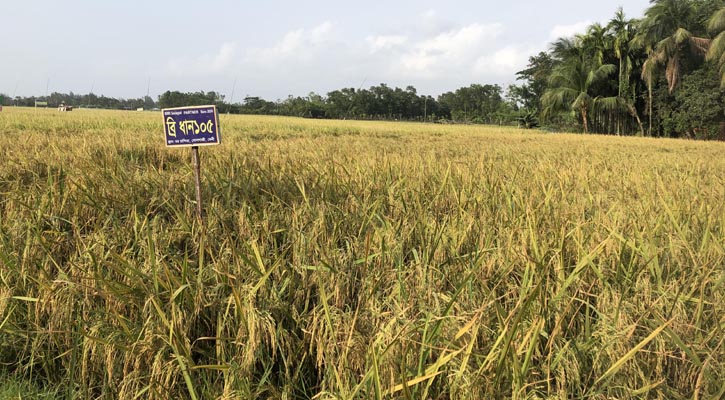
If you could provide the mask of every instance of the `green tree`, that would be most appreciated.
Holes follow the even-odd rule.
[[[634,38],[635,30],[632,20],[626,18],[621,6],[608,24],[608,30],[613,34],[612,49],[619,63],[618,94],[619,97],[629,98],[634,93],[631,89],[629,78],[633,67],[633,61],[631,55],[630,41]]]
[[[327,94],[327,115],[332,118],[350,118],[353,111],[354,105],[355,88],[346,88],[339,90],[335,90]]]
[[[725,89],[725,7],[722,7],[713,14],[708,23],[708,31],[712,34],[716,35],[712,41],[707,54],[707,61],[713,61],[718,65],[720,84],[721,88]]]
[[[636,32],[635,27],[632,20],[627,19],[621,6],[607,25],[607,29],[612,36],[611,48],[618,62],[618,72],[616,108],[620,109],[635,118],[639,127],[640,135],[644,135],[644,130],[635,105],[635,96],[636,94],[635,85],[631,83],[630,78],[633,68],[633,50],[630,45],[630,43]],[[618,118],[617,129],[617,133],[620,134],[622,129],[621,118]]]
[[[596,95],[592,90],[594,86],[612,74],[617,68],[611,64],[599,64],[597,59],[586,53],[580,39],[563,39],[554,43],[553,52],[562,61],[554,70],[549,79],[549,87],[541,98],[544,106],[543,116],[550,117],[554,112],[564,109],[568,109],[580,115],[584,132],[589,133],[589,114],[594,108]]]
[[[586,34],[578,35],[577,39],[579,40],[580,44],[584,51],[595,59],[597,64],[601,65],[605,64],[605,57],[613,45],[613,39],[609,33],[609,29],[598,23],[590,25],[587,29]]]
[[[547,83],[555,64],[554,60],[550,54],[546,52],[540,52],[539,54],[529,57],[527,68],[516,73],[517,79],[524,82],[521,86],[515,85],[509,86],[509,95],[516,103],[521,105],[526,110],[532,111],[534,110],[538,111],[542,109],[541,103],[541,99],[547,87]]]
[[[213,91],[207,92],[202,91],[198,92],[188,92],[184,93],[176,91],[167,91],[160,95],[158,101],[159,107],[164,108],[202,105],[217,104],[222,104],[225,97]],[[102,95],[98,100],[99,104],[104,107],[105,101]]]
[[[487,85],[473,84],[469,86],[457,89],[455,92],[447,92],[438,97],[438,101],[445,108],[450,109],[451,116],[454,120],[480,123],[498,123],[501,119],[501,113],[506,105],[502,95],[502,88],[498,85],[485,84]]]
[[[713,139],[719,137],[722,121],[725,121],[725,93],[720,88],[717,69],[715,65],[707,65],[685,76],[684,76],[679,88],[672,96],[672,102],[660,102],[661,125],[665,135],[675,137],[682,136],[699,139]]]
[[[670,95],[675,92],[682,77],[700,67],[703,56],[707,51],[711,41],[706,36],[704,13],[715,9],[715,5],[722,0],[652,0],[652,6],[646,10],[645,16],[638,25],[638,31],[631,43],[632,47],[645,49],[647,56],[642,66],[642,78],[647,86],[649,134],[653,134],[653,119],[656,115],[655,108],[662,111],[671,108],[667,103],[674,102],[674,97]],[[653,86],[659,81],[658,76],[662,76],[670,96],[660,94],[655,96]],[[669,117],[664,115],[656,118],[661,122]],[[663,126],[658,125],[661,134]]]
[[[635,46],[648,48],[648,58],[643,69],[643,75],[647,76],[646,80],[651,84],[651,75],[657,66],[663,66],[669,91],[673,92],[677,86],[683,73],[683,64],[691,60],[690,56],[697,55],[701,56],[705,54],[709,46],[710,40],[695,35],[702,32],[702,28],[698,26],[695,17],[695,7],[693,1],[673,0],[652,0],[653,5],[645,11],[645,18],[640,22],[639,31],[631,43]]]

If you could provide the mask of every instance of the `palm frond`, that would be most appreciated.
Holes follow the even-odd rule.
[[[616,71],[616,66],[612,64],[606,64],[599,66],[596,70],[592,71],[588,74],[586,82],[586,86],[590,86],[594,83],[607,77]]]
[[[629,76],[630,75],[633,68],[633,61],[631,57],[627,56],[628,57],[624,57],[623,62],[624,70],[623,72],[625,76]]]
[[[706,55],[708,51],[711,41],[711,39],[703,38],[692,36],[689,41],[690,48],[693,53],[702,56]]]
[[[560,60],[565,60],[569,58],[578,54],[579,50],[576,38],[560,38],[553,42],[550,46],[551,52],[554,57]]]
[[[725,89],[725,51],[720,57],[718,61],[719,72],[721,77],[721,89]]]
[[[627,101],[623,98],[618,96],[608,97],[603,97],[599,96],[594,99],[593,104],[595,109],[603,111],[610,113],[623,112],[628,112],[628,105]]]
[[[636,34],[630,41],[629,44],[631,48],[636,50],[645,49],[647,46],[647,35],[643,33],[638,33],[640,34]]]
[[[554,69],[548,79],[548,83],[550,87],[555,87],[568,86],[570,82],[570,77],[571,73],[567,70],[566,66],[561,66]]]
[[[679,82],[681,66],[680,63],[680,58],[676,56],[672,56],[669,60],[665,71],[666,79],[668,83],[668,88],[670,93],[672,93]]]
[[[721,55],[725,54],[725,32],[721,32],[711,41],[706,58],[708,61],[712,60],[719,59]]]
[[[579,95],[577,91],[570,88],[563,87],[559,87],[546,90],[543,95],[541,100],[543,107],[542,116],[545,120],[559,111],[569,110],[573,109],[573,102],[575,102]]]
[[[609,28],[615,31],[623,31],[627,28],[631,21],[627,20],[622,6],[619,6],[616,12],[614,17],[612,18],[608,24]]]
[[[571,104],[571,110],[577,110],[583,108],[590,108],[592,104],[592,98],[588,93],[584,92],[580,92],[576,98]]]
[[[689,41],[692,36],[691,32],[685,29],[680,27],[675,32],[672,36],[673,39],[675,44],[680,45],[685,43]]]
[[[709,32],[713,34],[719,33],[725,30],[725,7],[722,7],[712,15],[708,22],[708,26],[707,27]]]
[[[650,56],[643,64],[641,77],[649,86],[655,73],[657,65],[656,61]]]
[[[658,42],[655,47],[654,54],[656,62],[663,63],[668,60],[671,54],[675,53],[678,47],[674,35],[665,38]]]
[[[548,89],[543,95],[541,100],[543,105],[546,107],[551,107],[555,109],[562,109],[569,108],[571,102],[572,102],[577,98],[578,92],[572,89],[568,88],[560,88]]]

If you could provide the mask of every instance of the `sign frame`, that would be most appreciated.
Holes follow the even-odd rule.
[[[216,105],[202,105],[198,106],[177,107],[161,109],[165,136],[165,144],[167,148],[178,148],[217,145],[221,144],[221,131],[219,123],[218,111]]]

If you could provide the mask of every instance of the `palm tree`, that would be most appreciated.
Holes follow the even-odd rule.
[[[722,7],[713,14],[708,23],[708,31],[713,34],[717,34],[711,43],[707,55],[707,60],[716,61],[718,65],[719,71],[721,78],[721,88],[725,89],[725,7]]]
[[[721,89],[725,89],[725,7],[722,7],[713,14],[708,23],[708,31],[713,34],[717,33],[710,45],[707,55],[707,60],[712,60],[717,62],[719,72],[721,81],[720,83]],[[720,127],[721,136],[725,131],[725,122],[721,122]]]
[[[647,53],[647,58],[642,67],[642,78],[648,86],[648,112],[649,122],[648,135],[652,134],[653,85],[656,74],[664,68],[665,76],[670,94],[674,91],[680,81],[682,62],[691,54],[704,55],[709,45],[709,39],[695,36],[692,32],[694,9],[693,2],[680,0],[652,0],[653,5],[646,10],[644,19],[640,21],[638,28],[639,32],[632,40],[630,44],[633,48],[645,49]]]
[[[549,87],[542,97],[542,103],[544,107],[543,113],[545,117],[550,115],[557,110],[568,108],[581,116],[584,133],[588,133],[588,112],[594,108],[596,102],[591,90],[594,85],[608,76],[617,69],[613,64],[600,64],[596,58],[590,57],[583,47],[581,37],[574,39],[560,39],[552,45],[552,52],[561,62],[554,70],[549,80]]]
[[[647,135],[652,137],[652,128],[653,106],[653,81],[656,71],[656,63],[654,62],[653,51],[652,49],[648,49],[647,52],[648,56],[646,61],[643,64],[641,78],[645,81],[648,91],[648,100],[647,104],[648,110],[648,116],[649,122]]]
[[[640,25],[640,31],[632,41],[632,45],[647,49],[649,56],[647,62],[653,64],[646,67],[650,71],[653,66],[665,65],[665,76],[668,83],[668,88],[670,92],[674,91],[680,80],[682,63],[686,56],[691,54],[704,55],[707,51],[710,41],[709,39],[695,36],[692,32],[694,8],[692,2],[679,0],[653,0],[653,5],[645,11],[645,16]]]
[[[571,38],[567,37],[563,37],[565,38],[560,38],[551,44],[551,53],[555,61],[563,62],[568,59],[579,56],[582,50],[580,44],[580,38],[576,37]]]
[[[618,97],[628,97],[627,92],[630,88],[629,83],[629,77],[632,70],[633,63],[630,54],[630,48],[629,44],[634,36],[634,27],[631,20],[626,19],[622,7],[619,7],[613,19],[611,19],[607,27],[609,31],[613,34],[612,48],[616,57],[619,62],[619,70],[618,93]]]
[[[576,39],[579,39],[584,50],[589,54],[593,55],[597,63],[601,65],[604,64],[605,53],[612,48],[613,39],[609,34],[609,30],[605,27],[598,23],[588,26],[586,34],[578,35]]]
[[[618,108],[629,113],[637,121],[640,131],[640,135],[644,136],[644,130],[634,103],[635,90],[630,83],[630,76],[633,66],[630,43],[635,34],[635,28],[632,20],[627,19],[621,6],[619,8],[607,26],[608,31],[613,35],[612,46],[615,56],[619,62],[618,93],[617,97],[620,98],[615,103]],[[622,130],[619,122],[617,126],[618,133]]]

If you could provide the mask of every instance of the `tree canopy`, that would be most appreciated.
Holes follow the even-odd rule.
[[[514,90],[529,96],[524,103],[528,109],[541,106],[540,118],[550,125],[569,126],[586,132],[725,139],[725,126],[723,94],[721,90],[725,88],[725,0],[652,0],[642,19],[628,19],[620,8],[607,25],[593,24],[583,33],[570,38],[561,38],[554,42],[547,54],[553,62],[541,63],[546,57],[531,58],[527,69],[519,72],[519,76],[525,83]],[[544,88],[532,96],[530,87]],[[647,116],[646,130],[640,116]],[[533,74],[542,70],[544,77]]]

